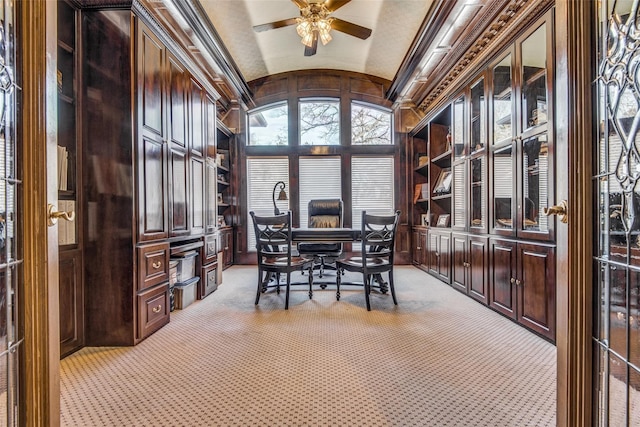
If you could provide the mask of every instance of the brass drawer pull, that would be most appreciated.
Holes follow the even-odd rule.
[[[162,266],[162,262],[158,261],[159,262],[154,262],[152,265],[152,266],[154,269],[158,269]]]
[[[157,305],[159,306],[155,307],[152,309],[153,313],[159,313],[161,311],[162,307],[162,305]]]

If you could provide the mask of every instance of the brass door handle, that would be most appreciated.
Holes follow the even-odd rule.
[[[544,214],[548,216],[554,215],[558,215],[558,217],[562,223],[568,223],[568,204],[566,200],[561,200],[560,204],[552,206],[548,208],[543,209]]]
[[[48,226],[52,226],[56,224],[59,218],[61,218],[67,221],[73,221],[75,218],[75,211],[66,212],[64,211],[55,211],[56,207],[52,204],[48,204]]]

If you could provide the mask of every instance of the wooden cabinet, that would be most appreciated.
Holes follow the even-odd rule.
[[[204,237],[204,244],[200,251],[201,267],[200,277],[201,279],[198,284],[197,295],[198,300],[204,298],[216,290],[219,284],[219,274],[218,269],[221,268],[220,264],[223,260],[218,260],[218,234],[209,234]]]
[[[70,250],[60,251],[59,256],[59,305],[60,327],[60,356],[64,357],[84,346],[84,300],[82,270],[82,258],[80,250]]]
[[[491,260],[490,277],[491,291],[490,306],[500,312],[512,318],[528,328],[550,339],[555,340],[556,327],[555,322],[555,247],[551,245],[535,243],[526,243],[514,241],[497,239],[491,239]]]
[[[234,249],[233,232],[233,228],[229,227],[221,228],[219,232],[220,240],[220,249],[223,254],[223,258],[222,263],[223,269],[225,269],[232,265],[234,261]]]
[[[464,293],[485,304],[488,304],[489,298],[489,257],[488,238],[480,236],[456,233],[452,233],[451,239],[452,243],[451,257],[452,261],[452,286]]]
[[[215,145],[215,137],[210,125],[212,95],[180,60],[181,55],[168,50],[156,33],[156,26],[124,9],[92,10],[83,11],[82,45],[85,65],[82,82],[85,95],[83,109],[83,198],[87,214],[81,219],[86,233],[84,252],[85,286],[85,345],[135,345],[169,321],[169,256],[177,253],[178,248],[196,249],[202,247],[205,234],[205,195],[216,190],[207,188],[205,163],[209,145]],[[197,261],[196,274],[208,274],[213,262],[208,258],[206,263]]]
[[[447,283],[450,283],[451,271],[451,261],[450,257],[451,235],[450,231],[445,231],[430,229],[427,235],[428,239],[427,252],[427,262],[430,273]]]
[[[413,232],[413,264],[417,266],[426,271],[428,271],[427,256],[427,239],[428,233],[426,228],[420,227],[414,227]]]

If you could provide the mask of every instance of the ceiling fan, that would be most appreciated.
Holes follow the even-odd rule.
[[[325,45],[331,40],[330,32],[332,29],[365,40],[371,35],[372,30],[368,28],[330,16],[329,15],[352,0],[291,0],[300,10],[300,17],[291,18],[264,24],[253,26],[254,31],[259,32],[295,25],[305,47],[304,56],[310,56],[315,55],[317,50],[318,38]]]

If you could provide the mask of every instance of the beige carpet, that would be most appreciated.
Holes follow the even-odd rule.
[[[224,271],[224,285],[207,298],[171,315],[171,323],[137,346],[126,348],[86,348],[61,361],[61,417],[63,426],[519,426],[555,426],[556,372],[556,347],[412,266],[396,268],[396,286],[399,304],[395,307],[389,295],[372,295],[372,311],[367,313],[361,288],[343,288],[341,301],[336,302],[334,288],[317,289],[311,301],[304,286],[292,288],[289,311],[284,310],[284,292],[263,294],[258,307],[254,306],[256,272],[254,267],[236,266]]]

